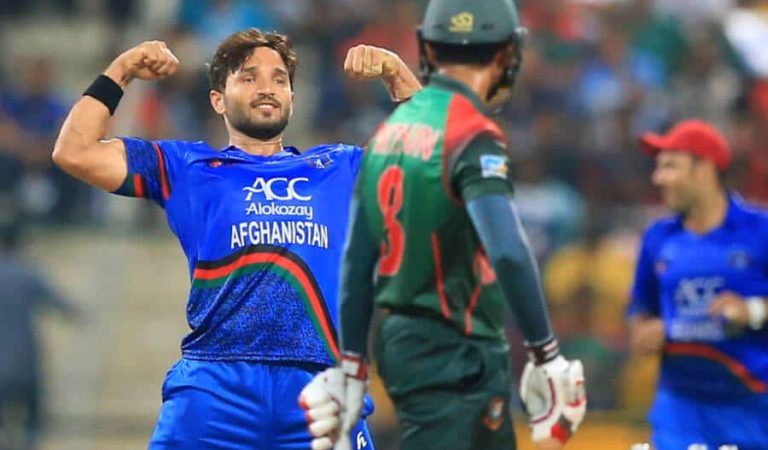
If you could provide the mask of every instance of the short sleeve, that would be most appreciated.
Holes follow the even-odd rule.
[[[351,150],[350,162],[353,174],[357,175],[360,171],[364,154],[364,149],[358,146],[352,146]]]
[[[127,176],[122,186],[112,193],[124,196],[150,199],[164,207],[171,194],[179,158],[175,146],[159,141],[148,141],[136,138],[123,137],[122,139],[125,145],[128,168]]]
[[[635,277],[627,312],[628,317],[640,314],[644,314],[654,316],[660,315],[660,305],[658,285],[658,280],[655,271],[655,256],[650,241],[648,232],[646,232],[642,242],[635,272]]]
[[[509,163],[509,158],[504,143],[496,139],[491,134],[485,133],[475,137],[457,159],[451,173],[451,187],[465,202],[482,195],[493,194],[512,194],[513,186]]]

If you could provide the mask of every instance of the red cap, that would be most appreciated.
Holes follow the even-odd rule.
[[[729,166],[731,159],[731,150],[726,140],[712,125],[700,120],[693,119],[681,121],[665,134],[661,135],[653,133],[647,133],[642,136],[639,141],[644,153],[654,156],[662,151],[679,151],[688,153],[713,161],[719,170],[723,171]]]

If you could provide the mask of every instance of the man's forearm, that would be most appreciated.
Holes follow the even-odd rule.
[[[650,316],[643,314],[636,314],[629,319],[628,325],[630,348],[634,354],[642,356],[657,354],[662,351],[665,340],[665,335],[663,321],[658,317]]]
[[[393,76],[387,77],[384,81],[386,87],[393,101],[400,102],[408,99],[421,89],[422,85],[418,78],[402,60],[399,60],[399,67],[397,71]]]
[[[104,99],[97,99],[98,95],[83,95],[74,105],[63,124],[54,146],[53,155],[54,161],[64,169],[75,165],[79,154],[89,149],[105,138],[110,124],[112,112]],[[118,95],[114,107],[132,78],[119,57],[103,72],[100,81],[99,79],[88,89],[91,90],[100,83],[100,91],[104,92],[104,85],[108,88],[109,98]]]
[[[374,306],[373,297],[373,273],[378,255],[378,248],[371,240],[365,215],[357,202],[353,200],[350,210],[350,229],[345,248],[341,271],[341,290],[339,298],[340,305],[341,341],[342,352],[351,352],[364,357],[367,353],[367,343]]]
[[[519,324],[528,345],[543,344],[553,338],[537,267],[528,245],[521,225],[509,197],[505,195],[493,194],[470,200],[467,205],[467,210],[496,273],[498,281]]]

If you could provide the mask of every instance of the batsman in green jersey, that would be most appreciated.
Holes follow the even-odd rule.
[[[370,139],[357,182],[342,270],[340,305],[342,360],[339,370],[344,376],[327,376],[328,390],[340,406],[341,437],[357,422],[367,384],[368,335],[374,306],[383,310],[385,316],[373,344],[378,369],[400,418],[403,450],[445,449],[516,449],[516,443],[508,407],[512,385],[504,326],[508,306],[513,311],[530,355],[521,384],[521,396],[530,418],[534,441],[549,449],[563,445],[582,421],[586,406],[581,363],[561,357],[547,314],[537,269],[515,207],[506,136],[485,111],[498,108],[508,99],[522,59],[521,48],[524,35],[512,0],[431,0],[418,33],[424,88],[398,107]]]

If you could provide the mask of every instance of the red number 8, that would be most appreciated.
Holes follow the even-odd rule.
[[[378,270],[380,275],[387,276],[393,276],[399,271],[402,261],[405,242],[405,231],[401,223],[397,221],[396,216],[401,209],[403,201],[403,184],[404,174],[402,169],[398,166],[390,166],[381,175],[378,182],[378,204],[383,216],[384,226],[386,236],[381,245],[380,251],[381,255]]]

